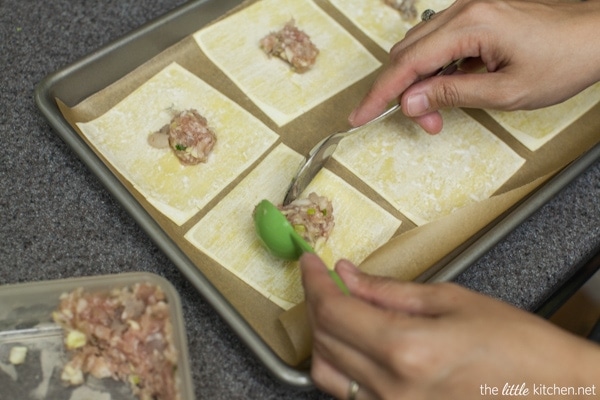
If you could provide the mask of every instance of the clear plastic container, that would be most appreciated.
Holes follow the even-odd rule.
[[[61,381],[60,376],[64,365],[68,359],[63,343],[63,330],[52,319],[52,312],[58,307],[60,294],[82,287],[87,291],[101,291],[130,286],[136,283],[146,282],[159,286],[167,297],[173,329],[173,340],[178,352],[177,380],[180,386],[181,399],[186,400],[195,400],[189,365],[186,334],[179,295],[173,286],[165,278],[149,273],[138,272],[90,277],[76,278],[0,286],[0,399],[38,400],[43,399],[78,400],[90,399],[99,400],[131,400],[136,399],[127,384],[110,378],[101,380],[88,376],[84,384],[77,387],[67,387]],[[10,354],[12,349],[21,346],[28,348],[23,364],[14,364],[10,362]]]

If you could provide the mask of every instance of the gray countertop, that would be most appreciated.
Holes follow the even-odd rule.
[[[70,63],[183,3],[179,0],[108,0],[97,2],[78,0],[47,0],[43,2],[16,0],[0,0],[0,182],[0,284],[135,271],[153,272],[170,280],[182,296],[195,386],[198,398],[221,399],[316,399],[329,397],[317,391],[300,392],[282,385],[272,377],[170,261],[155,245],[52,129],[35,106],[33,95],[35,85],[50,73]],[[459,277],[456,282],[532,311],[555,287],[572,273],[576,265],[600,243],[600,163],[596,162]]]

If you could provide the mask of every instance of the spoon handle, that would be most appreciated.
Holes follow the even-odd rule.
[[[338,287],[344,294],[349,296],[350,295],[350,291],[349,290],[341,278],[337,273],[335,270],[329,270],[329,273],[331,277]]]
[[[354,133],[367,126],[381,121],[386,118],[395,113],[401,108],[400,103],[397,103],[375,118],[362,125],[352,128],[344,132],[335,133],[328,136],[315,145],[309,152],[309,156],[306,161],[301,167],[293,179],[283,199],[283,204],[287,205],[296,199],[304,190],[316,175],[324,166],[331,157],[340,141],[347,136]],[[430,76],[436,76],[449,75],[453,73],[458,69],[459,65],[462,60],[456,60],[447,65]]]

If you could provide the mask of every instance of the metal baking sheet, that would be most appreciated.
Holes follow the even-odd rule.
[[[38,84],[35,90],[36,103],[53,128],[99,179],[136,221],[237,334],[246,345],[277,379],[283,383],[299,389],[313,387],[308,371],[308,365],[296,368],[288,365],[277,356],[150,216],[65,120],[54,101],[57,97],[68,104],[76,104],[114,82],[164,50],[241,3],[243,0],[200,0],[187,3],[72,64],[51,74]],[[596,145],[504,215],[467,243],[424,273],[417,280],[423,282],[435,282],[451,280],[467,268],[490,249],[583,171],[600,158],[600,145]]]

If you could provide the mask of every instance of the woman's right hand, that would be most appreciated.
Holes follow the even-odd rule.
[[[314,340],[311,375],[317,387],[341,399],[345,398],[353,380],[359,384],[358,399],[455,399],[510,398],[506,386],[522,388],[514,395],[536,399],[535,386],[546,385],[552,391],[542,395],[549,399],[597,398],[600,362],[600,347],[564,332],[542,319],[512,306],[452,284],[420,284],[364,274],[346,259],[336,263],[336,269],[352,295],[342,293],[331,278],[326,266],[316,255],[306,253],[300,260],[308,317]],[[580,396],[560,396],[553,386],[584,388]]]
[[[441,117],[437,110],[449,107],[464,107],[508,110],[540,108],[561,102],[600,80],[600,41],[595,39],[600,31],[600,0],[577,2],[539,2],[516,0],[459,0],[446,10],[436,13],[429,21],[420,23],[410,30],[404,39],[395,45],[390,52],[390,61],[363,100],[350,117],[350,122],[355,126],[363,124],[381,114],[392,100],[399,97],[403,112],[431,133],[438,133],[442,127]],[[430,76],[443,66],[456,59],[466,59],[465,70],[446,76]],[[473,66],[483,66],[486,73],[473,72]]]

